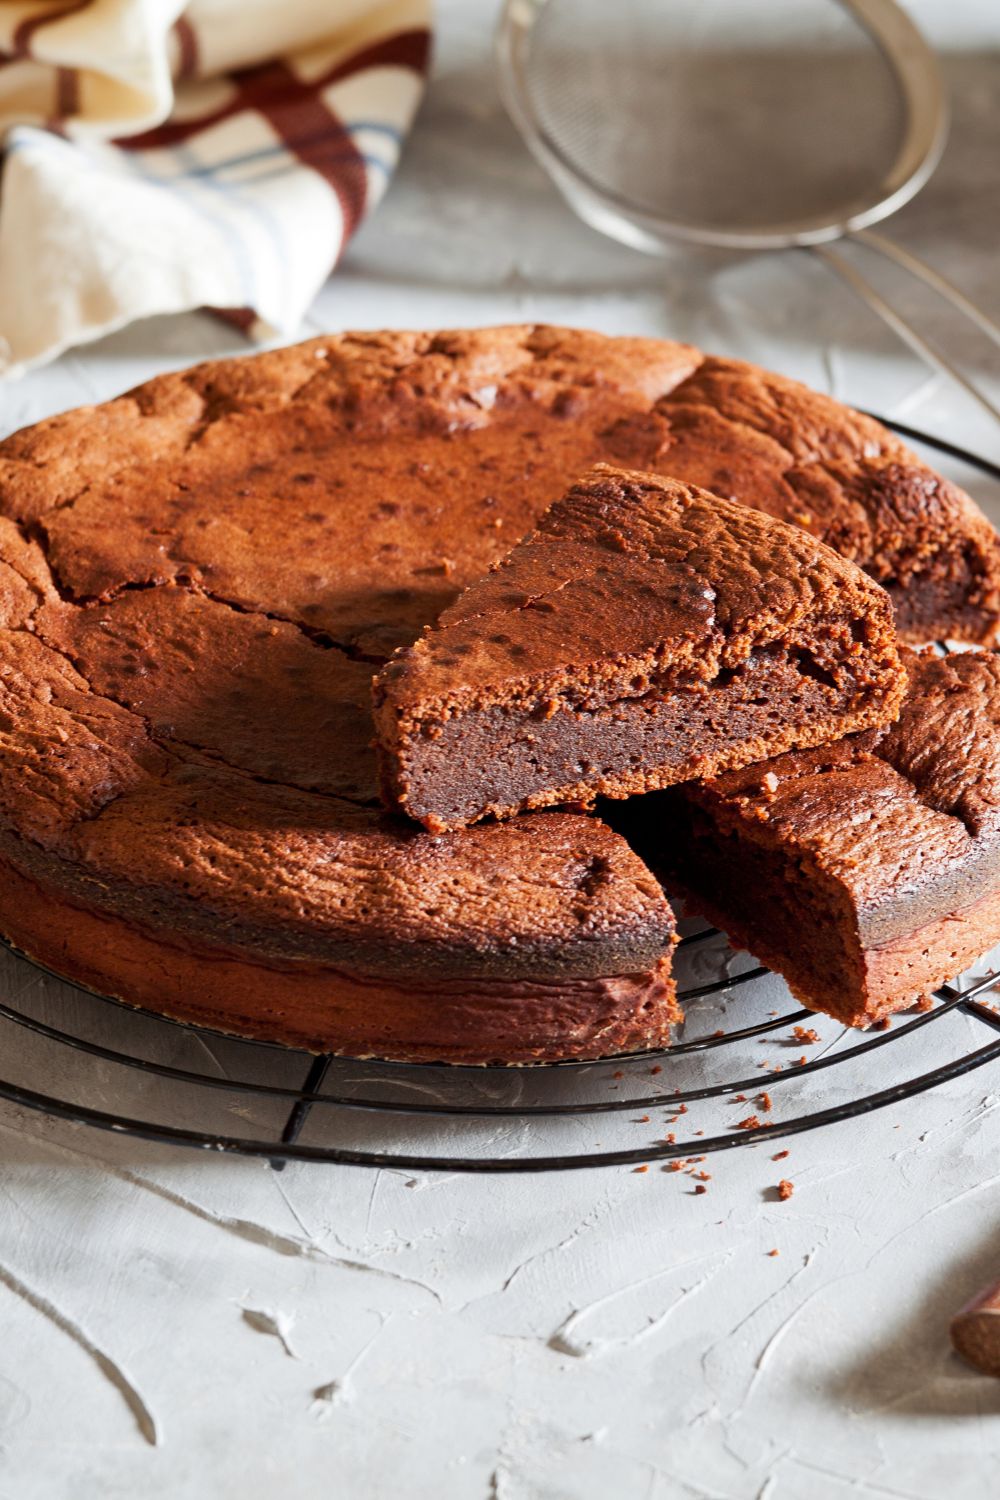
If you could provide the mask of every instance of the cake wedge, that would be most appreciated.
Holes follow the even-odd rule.
[[[621,797],[735,769],[789,749],[821,744],[895,719],[905,687],[889,596],[860,569],[796,527],[705,491],[662,477],[598,465],[543,514],[538,523],[486,576],[469,586],[413,646],[398,650],[374,680],[374,711],[383,798],[436,833],[532,808]]]

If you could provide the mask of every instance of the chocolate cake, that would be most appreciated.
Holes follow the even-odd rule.
[[[374,680],[375,721],[386,800],[437,832],[532,808],[632,794],[738,767],[788,749],[826,742],[895,719],[904,688],[889,597],[865,573],[798,528],[674,480],[599,465],[549,508],[532,531],[486,577],[469,587],[415,645],[400,649]]]
[[[0,931],[50,967],[132,1002],[248,1035],[349,1053],[475,1061],[594,1055],[664,1043],[675,1008],[668,971],[673,922],[657,883],[620,838],[584,814],[540,813],[443,837],[417,830],[377,806],[368,701],[370,675],[500,558],[579,473],[601,460],[702,478],[713,411],[727,436],[730,478],[716,471],[709,482],[830,539],[912,605],[914,629],[985,639],[997,628],[998,543],[976,508],[874,424],[750,368],[718,363],[683,345],[535,327],[442,334],[394,333],[325,337],[297,347],[159,377],[116,401],[49,419],[0,443]]]
[[[828,747],[793,753],[705,782],[672,789],[629,807],[640,846],[693,905],[766,964],[780,971],[801,1003],[856,1026],[866,1026],[952,978],[1000,939],[1000,653],[971,651],[940,657],[906,651],[910,687],[899,721],[889,729],[861,733]]]

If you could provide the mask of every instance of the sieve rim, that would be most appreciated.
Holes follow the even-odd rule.
[[[497,75],[502,102],[526,145],[579,217],[603,234],[647,253],[663,254],[673,242],[736,250],[760,250],[825,244],[882,221],[900,209],[922,189],[938,165],[946,143],[949,123],[947,102],[936,56],[919,28],[894,0],[835,0],[843,9],[849,11],[871,36],[891,68],[899,88],[904,117],[899,148],[876,191],[830,215],[817,214],[754,228],[727,229],[653,213],[588,175],[580,165],[569,158],[538,118],[527,84],[526,70],[536,23],[551,0],[504,0],[494,38]]]

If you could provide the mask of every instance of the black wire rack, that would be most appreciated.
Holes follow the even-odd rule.
[[[0,1099],[54,1118],[146,1140],[269,1160],[277,1169],[290,1161],[386,1167],[409,1171],[514,1173],[677,1162],[793,1135],[884,1109],[1000,1059],[1000,1011],[989,998],[1000,986],[999,963],[941,987],[926,1006],[894,1019],[887,1029],[858,1034],[796,1006],[779,978],[727,946],[724,935],[704,926],[684,934],[675,961],[685,1021],[670,1051],[518,1068],[389,1063],[310,1055],[273,1044],[243,1040],[144,1012],[67,982],[4,945],[0,946]],[[1000,466],[895,423],[907,435],[999,480]]]

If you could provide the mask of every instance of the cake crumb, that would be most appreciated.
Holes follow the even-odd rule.
[[[772,1161],[779,1161],[787,1158],[790,1153],[788,1147],[778,1152],[772,1156]]]
[[[756,1114],[751,1114],[738,1123],[737,1128],[743,1130],[755,1130],[761,1128],[761,1122],[759,1118]]]
[[[674,1144],[676,1140],[675,1132],[670,1132],[664,1138],[665,1142],[670,1144]]]
[[[662,1071],[662,1065],[656,1065],[651,1067],[649,1071],[650,1075],[653,1076],[659,1075]]]
[[[801,1044],[814,1044],[820,1041],[819,1033],[814,1028],[805,1028],[800,1025],[796,1025],[793,1029],[793,1036],[796,1041]]]
[[[638,1118],[637,1123],[650,1123],[650,1116],[647,1114]]]
[[[702,1183],[695,1185],[694,1192],[697,1196],[707,1192],[707,1187]]]
[[[786,1178],[779,1181],[777,1190],[779,1199],[784,1202],[790,1199],[794,1191],[794,1184]]]
[[[794,1065],[797,1066],[805,1066],[808,1060],[806,1056],[803,1054],[800,1058],[796,1059]]]
[[[637,1166],[633,1169],[635,1173],[644,1173],[648,1172],[648,1164],[643,1164]]]
[[[780,1253],[776,1247],[767,1252],[767,1255],[771,1258],[778,1257]]]
[[[741,1092],[733,1096],[732,1103],[740,1103],[747,1102],[747,1096]]]
[[[769,1093],[765,1091],[758,1098],[757,1102],[760,1109],[766,1113],[771,1111],[773,1107],[773,1102]]]

